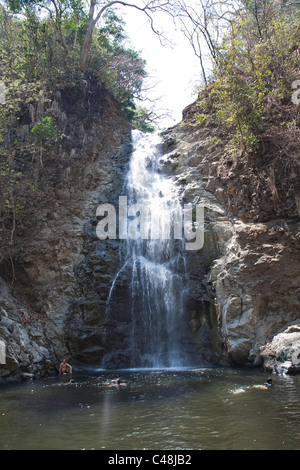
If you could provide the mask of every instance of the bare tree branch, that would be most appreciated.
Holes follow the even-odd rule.
[[[96,12],[97,0],[90,0],[89,17],[89,24],[82,50],[80,61],[80,69],[84,71],[86,68],[87,59],[90,47],[91,47],[93,32],[98,22],[105,12],[108,9],[116,5],[133,8],[145,14],[149,21],[150,26],[153,32],[160,37],[162,36],[159,31],[155,29],[153,17],[152,15],[157,12],[162,12],[172,14],[172,0],[166,0],[162,1],[158,0],[144,0],[143,7],[135,3],[131,3],[119,0],[114,0],[106,2],[100,9],[98,12]]]

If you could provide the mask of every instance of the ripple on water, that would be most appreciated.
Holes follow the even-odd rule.
[[[299,421],[300,416],[299,397],[300,376],[284,378],[274,377],[274,387],[267,390],[254,389],[253,386],[265,383],[266,375],[261,372],[215,369],[178,371],[150,371],[98,372],[86,374],[74,374],[76,387],[65,386],[57,377],[0,389],[0,449],[113,449],[117,450],[130,449],[298,449],[300,440]],[[109,388],[118,376],[127,386],[122,388]]]

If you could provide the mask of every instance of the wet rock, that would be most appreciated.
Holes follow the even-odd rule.
[[[276,335],[272,340],[272,341],[261,347],[261,354],[263,361],[263,365],[266,370],[272,371],[281,374],[296,374],[300,373],[300,324],[290,325],[285,331]]]
[[[226,361],[230,364],[261,366],[264,362],[260,348],[286,327],[299,321],[300,271],[299,227],[292,205],[288,217],[277,219],[279,209],[272,200],[261,175],[249,172],[243,165],[234,162],[229,163],[222,153],[222,146],[204,145],[217,130],[209,127],[193,126],[182,123],[167,134],[169,139],[173,139],[176,143],[165,157],[166,163],[175,152],[177,165],[171,176],[176,180],[182,194],[183,200],[195,204],[199,203],[205,205],[205,241],[203,249],[187,256],[189,295],[199,302],[198,324],[205,313],[201,307],[201,302],[204,298],[211,303],[215,327],[211,332],[214,347],[218,346],[219,354],[216,358],[219,363]],[[288,204],[282,200],[282,214],[288,214]],[[291,357],[292,350],[288,354],[282,349],[282,362]],[[190,116],[194,109],[192,105],[184,111]],[[291,366],[284,364],[290,371]],[[169,165],[165,171],[171,170]]]

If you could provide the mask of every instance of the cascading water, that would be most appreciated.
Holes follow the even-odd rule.
[[[184,245],[181,232],[179,237],[175,232],[178,227],[177,217],[180,200],[177,189],[173,182],[160,172],[161,139],[158,134],[143,134],[134,130],[133,135],[133,150],[126,184],[128,204],[128,230],[129,236],[121,242],[121,267],[119,274],[125,269],[130,272],[129,276],[130,280],[129,291],[131,310],[131,318],[130,333],[127,352],[130,356],[130,366],[150,368],[179,367],[190,365],[187,337],[192,335],[188,331],[188,324],[185,307],[185,268]],[[149,217],[140,218],[145,208]],[[117,277],[111,288],[112,294]],[[132,224],[139,234],[132,229]]]

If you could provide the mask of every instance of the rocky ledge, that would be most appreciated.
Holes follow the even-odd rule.
[[[220,364],[263,367],[269,370],[291,373],[299,372],[300,276],[300,232],[299,215],[295,198],[283,191],[280,181],[268,178],[272,173],[271,162],[235,159],[230,161],[226,155],[216,127],[208,125],[190,125],[191,107],[186,110],[186,118],[178,126],[165,132],[165,155],[163,159],[164,168],[180,187],[184,201],[205,206],[205,241],[203,249],[188,257],[190,292],[190,298],[197,299],[199,308],[208,302],[212,311],[208,337],[213,345],[211,359]],[[199,326],[195,325],[195,335]]]
[[[274,371],[281,374],[290,374],[292,375],[300,373],[300,323],[287,328],[284,332],[280,333],[274,337],[270,343],[268,343],[261,348],[261,355],[264,361],[264,366],[267,370]]]
[[[61,360],[65,358],[75,363],[100,364],[103,349],[101,338],[105,305],[111,281],[118,267],[118,251],[113,244],[107,245],[105,252],[95,234],[97,206],[104,202],[114,203],[122,185],[131,149],[131,126],[120,108],[120,104],[105,90],[95,77],[90,77],[83,86],[56,91],[42,109],[36,110],[45,115],[55,115],[58,126],[65,138],[44,155],[43,176],[51,190],[52,197],[17,234],[13,249],[9,256],[0,256],[0,346],[5,344],[6,364],[0,364],[0,381],[16,380],[33,376],[37,377],[57,372]],[[32,162],[29,154],[28,166]]]

